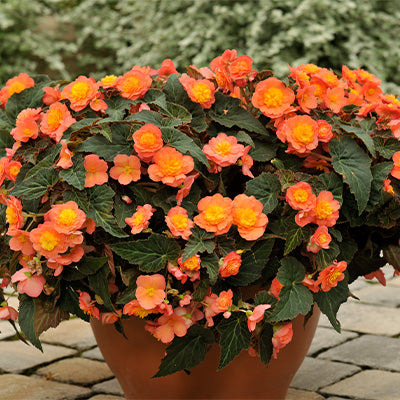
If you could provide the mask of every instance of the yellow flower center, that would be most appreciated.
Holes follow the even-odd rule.
[[[373,95],[375,93],[375,89],[374,88],[370,88],[368,91],[368,95]]]
[[[329,283],[331,284],[335,283],[342,273],[339,271],[335,271],[331,273],[330,272],[328,279]]]
[[[101,82],[105,85],[109,85],[114,83],[117,78],[115,75],[109,75],[105,76],[105,77],[101,79]]]
[[[131,174],[133,170],[131,166],[129,165],[125,165],[123,170],[123,174],[131,175],[129,174]]]
[[[52,251],[59,243],[59,239],[54,233],[47,231],[45,231],[41,236],[39,240],[39,242],[42,248],[47,251]]]
[[[336,95],[335,94],[331,94],[333,95],[330,95],[329,99],[331,103],[337,103],[338,101],[338,99]]]
[[[198,83],[193,87],[192,91],[193,95],[197,102],[201,103],[205,103],[211,99],[212,94],[211,90],[207,84],[203,83]]]
[[[315,209],[316,215],[318,219],[325,219],[331,216],[331,215],[333,211],[331,206],[329,202],[325,201],[319,201],[317,204]]]
[[[155,295],[155,291],[154,287],[150,287],[146,288],[146,295],[150,297],[153,297]]]
[[[182,269],[190,271],[193,271],[199,269],[199,260],[196,256],[192,256],[182,264]]]
[[[18,237],[18,241],[22,243],[25,243],[26,242],[26,238],[27,239],[25,234],[20,234]]]
[[[207,222],[211,224],[216,225],[223,221],[225,219],[225,215],[224,208],[218,205],[211,205],[207,207],[207,208],[204,212],[204,218]]]
[[[315,95],[317,97],[321,97],[323,94],[323,88],[322,86],[318,84],[313,84],[316,86]]]
[[[237,273],[241,265],[240,260],[233,260],[229,262],[228,263],[226,266],[226,270],[229,274],[233,274],[232,275]]]
[[[319,242],[323,243],[327,241],[327,235],[325,234],[320,234],[318,238],[319,240]]]
[[[141,307],[137,307],[132,310],[132,311],[135,316],[139,316],[138,317],[143,319],[144,318],[153,312],[151,310],[147,310]]]
[[[18,220],[17,214],[16,213],[14,209],[10,207],[7,207],[6,212],[6,218],[8,223],[11,224],[16,224]]]
[[[264,104],[268,107],[273,108],[281,106],[283,102],[283,93],[281,89],[273,87],[270,87],[264,94],[263,98]]]
[[[75,211],[73,209],[67,208],[61,211],[58,218],[59,223],[66,226],[69,226],[75,222],[77,216]]]
[[[32,130],[29,128],[25,128],[23,131],[25,136],[26,136],[30,137],[32,134]]]
[[[257,214],[250,208],[243,208],[236,211],[235,220],[236,224],[246,229],[250,228],[254,226],[257,220]]]
[[[176,214],[171,217],[171,220],[173,224],[178,230],[182,230],[187,228],[188,222],[188,217],[182,214]]]
[[[302,189],[298,189],[294,191],[293,196],[296,202],[303,203],[307,201],[309,196],[308,192],[306,190]]]
[[[11,167],[10,168],[10,174],[15,177],[16,176],[17,176],[20,171],[20,167],[16,165],[15,165]]]
[[[139,89],[140,85],[140,82],[138,78],[133,76],[132,76],[125,79],[122,86],[122,91],[125,92],[132,93],[130,92],[135,92]]]
[[[60,125],[61,122],[63,118],[63,116],[62,112],[58,109],[52,109],[48,114],[48,120],[47,122],[50,129],[53,130],[57,129]]]
[[[231,152],[232,148],[232,146],[230,142],[226,140],[221,140],[223,141],[218,142],[215,147],[215,152],[221,156],[225,156],[229,154]]]
[[[137,213],[134,217],[134,222],[137,226],[143,223],[145,219],[144,215],[142,214],[144,213]]]
[[[13,95],[15,93],[19,93],[25,89],[25,85],[23,83],[16,81],[18,82],[15,82],[8,87],[8,92],[9,96]]]
[[[163,175],[168,176],[173,176],[177,175],[181,172],[182,168],[182,162],[180,158],[172,156],[165,159],[161,162],[159,166]]]
[[[78,82],[72,86],[70,96],[73,101],[81,101],[87,98],[89,91],[89,87],[87,83],[85,82]]]
[[[314,138],[314,133],[313,129],[311,125],[307,123],[299,123],[298,125],[294,127],[293,131],[293,135],[297,142],[299,142],[306,145],[312,142]]]
[[[153,133],[149,132],[145,132],[140,136],[139,143],[144,147],[150,147],[150,148],[155,145],[156,139]]]

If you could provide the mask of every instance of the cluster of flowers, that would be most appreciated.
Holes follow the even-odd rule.
[[[336,136],[327,120],[310,116],[314,109],[325,110],[332,114],[340,114],[343,107],[351,105],[359,107],[357,114],[360,118],[376,112],[381,127],[390,129],[395,138],[400,138],[400,103],[395,97],[382,94],[377,77],[361,69],[353,71],[343,66],[343,78],[339,79],[332,71],[309,64],[291,68],[292,87],[272,76],[256,81],[257,72],[252,68],[252,59],[247,56],[238,56],[234,50],[228,50],[211,62],[210,68],[191,68],[191,74],[181,74],[179,79],[189,98],[207,111],[216,102],[215,93],[219,91],[241,99],[243,108],[252,108],[266,117],[281,143],[287,143],[286,152],[304,158],[303,167],[327,171],[331,170],[328,143]],[[120,185],[129,185],[144,178],[152,183],[160,183],[177,189],[176,204],[165,215],[168,237],[188,241],[195,226],[217,236],[227,234],[234,224],[241,239],[256,241],[264,236],[269,220],[263,210],[264,204],[252,195],[239,194],[232,198],[218,193],[202,197],[197,205],[198,213],[191,220],[182,203],[201,174],[195,168],[195,159],[164,143],[160,127],[146,122],[129,137],[133,142],[132,155],[117,154],[111,163],[94,154],[84,155],[85,189],[108,183],[110,178]],[[62,138],[64,133],[77,122],[78,114],[87,108],[101,116],[107,113],[107,101],[112,95],[132,100],[130,114],[151,109],[141,100],[154,82],[161,84],[172,74],[178,74],[171,60],[165,60],[159,70],[136,66],[122,76],[109,75],[98,81],[82,76],[62,88],[44,87],[43,107],[25,109],[20,112],[10,133],[15,142],[0,161],[0,183],[15,182],[22,167],[21,160],[13,159],[22,144],[47,137],[62,146],[55,166],[59,171],[73,167],[73,152],[68,146],[74,143]],[[142,274],[137,277],[135,298],[113,312],[100,312],[99,304],[87,291],[80,291],[79,304],[84,312],[111,324],[127,314],[144,318],[152,314],[162,314],[147,321],[146,329],[165,344],[171,342],[175,336],[182,337],[193,324],[204,319],[209,327],[214,325],[214,317],[220,314],[227,319],[234,311],[243,311],[247,317],[249,331],[253,331],[271,305],[234,304],[232,289],[213,293],[211,288],[201,302],[193,301],[191,289],[180,291],[171,287],[173,277],[184,285],[189,280],[196,288],[200,281],[201,255],[197,254],[183,261],[182,257],[168,263],[165,274]],[[54,277],[62,276],[63,269],[80,261],[85,254],[95,249],[84,241],[96,228],[95,224],[74,201],[52,204],[42,215],[24,212],[22,201],[3,190],[0,195],[0,202],[6,206],[7,233],[10,247],[14,252],[20,252],[18,259],[22,267],[8,278],[17,285],[17,292],[37,297],[48,290],[43,272],[43,263],[52,270]],[[312,254],[328,248],[332,239],[328,229],[335,225],[339,217],[340,204],[330,191],[324,190],[315,195],[309,183],[301,181],[288,187],[283,198],[296,211],[295,222],[300,227],[310,224],[317,225],[305,250]],[[240,144],[237,137],[221,132],[202,142],[202,150],[210,165],[209,174],[218,174],[231,165],[240,166],[243,176],[254,178],[252,170],[254,161],[249,152],[252,146]],[[302,283],[313,292],[328,291],[344,279],[347,262],[342,260],[306,276]],[[132,216],[124,219],[134,235],[150,232],[149,223],[156,210],[155,205],[147,203],[137,206]],[[12,95],[34,86],[34,80],[23,73],[9,80],[0,93],[1,108],[4,108]],[[242,261],[242,250],[235,250],[219,258],[219,276],[223,279],[239,274]],[[274,355],[292,339],[291,322],[275,323],[273,337]],[[17,312],[6,304],[0,307],[0,318],[16,320]],[[393,155],[392,177],[400,179],[400,151]],[[279,301],[281,284],[275,277],[268,291]],[[383,189],[393,194],[391,183],[387,178]],[[251,98],[245,88],[248,84],[254,87]],[[128,205],[132,200],[127,196],[121,196]],[[42,199],[42,205],[49,201],[47,193]],[[8,285],[8,280],[3,278],[2,286]],[[177,306],[171,306],[173,297]],[[44,222],[36,223],[42,216]]]

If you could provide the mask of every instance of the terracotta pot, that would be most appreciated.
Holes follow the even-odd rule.
[[[157,342],[149,333],[144,330],[144,321],[134,318],[122,321],[127,340],[110,325],[103,325],[97,320],[92,320],[91,325],[100,349],[106,361],[122,386],[127,400],[142,399],[258,399],[285,399],[290,383],[306,355],[316,329],[320,313],[318,308],[314,306],[314,313],[304,326],[304,318],[302,314],[293,321],[294,336],[292,342],[279,352],[278,359],[273,359],[267,368],[258,358],[249,356],[247,351],[243,351],[233,362],[220,371],[216,372],[219,359],[219,349],[217,345],[213,346],[202,363],[192,369],[190,376],[182,371],[166,377],[158,378],[150,378],[157,372],[160,361],[165,356],[165,347],[161,342]]]

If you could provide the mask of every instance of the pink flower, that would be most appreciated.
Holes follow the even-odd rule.
[[[293,335],[292,324],[293,323],[289,322],[288,323],[280,324],[274,326],[273,328],[273,332],[274,332],[272,340],[273,348],[273,358],[275,358],[276,359],[280,349],[284,347],[289,343],[291,342]]]
[[[262,305],[257,305],[254,309],[252,314],[248,317],[248,328],[250,332],[254,331],[256,327],[256,324],[262,320],[264,316],[265,310],[269,309],[272,306],[268,304],[260,304]]]
[[[98,319],[100,319],[100,315],[99,310],[95,305],[96,302],[91,300],[91,299],[90,295],[86,292],[82,292],[78,289],[79,297],[79,306],[82,311],[86,314],[90,315]]]
[[[137,206],[136,212],[129,218],[125,218],[125,222],[132,228],[131,231],[132,234],[136,234],[141,232],[148,227],[149,221],[151,217],[156,210],[150,204],[146,204],[143,206]]]
[[[166,284],[164,276],[159,274],[152,275],[141,275],[137,278],[136,282],[137,286],[136,293],[136,297],[141,307],[147,310],[152,309],[157,306],[161,304],[164,300],[166,295],[165,290]]]
[[[22,268],[12,275],[12,282],[14,283],[18,282],[17,289],[20,294],[26,293],[29,297],[38,297],[43,290],[44,284],[46,283],[45,278],[41,275],[36,274],[31,272],[28,268]]]
[[[14,308],[7,305],[6,306],[0,307],[0,320],[9,320],[16,321],[18,317],[18,311],[14,309]]]
[[[157,321],[158,325],[154,331],[153,335],[159,340],[160,340],[164,343],[169,343],[174,339],[175,335],[179,337],[183,337],[187,332],[187,327],[185,321],[183,317],[174,313],[171,315],[164,314]]]
[[[108,166],[105,161],[100,159],[98,155],[92,154],[85,156],[84,167],[86,171],[85,178],[85,187],[92,187],[96,185],[102,185],[108,181],[108,177],[107,172]]]
[[[241,257],[237,252],[233,251],[232,251],[223,258],[222,265],[220,264],[219,268],[219,272],[222,277],[227,277],[238,274],[240,266],[242,261]]]

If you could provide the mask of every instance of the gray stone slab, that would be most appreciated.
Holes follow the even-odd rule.
[[[101,361],[104,361],[103,355],[101,353],[100,349],[97,347],[93,348],[93,349],[83,352],[81,356],[83,357]]]
[[[43,376],[50,376],[53,380],[68,383],[72,383],[74,384],[88,386],[114,377],[114,375],[105,362],[98,361],[77,357],[66,359],[51,364],[39,369],[36,373]]]
[[[400,276],[398,276],[394,278],[387,283],[388,286],[400,287]]]
[[[40,336],[41,340],[46,343],[57,344],[78,349],[79,350],[85,350],[97,345],[89,323],[76,318],[67,321],[63,321],[57,328],[51,328]]]
[[[114,379],[110,380],[100,383],[97,384],[92,387],[92,390],[97,393],[102,393],[118,395],[123,396],[123,392],[121,387],[119,383],[115,377]]]
[[[341,363],[307,357],[306,357],[291,383],[291,387],[299,389],[311,390],[316,391],[322,387],[335,383],[346,377],[353,375],[361,369],[357,366]]]
[[[398,287],[390,286],[388,285],[385,287],[378,283],[379,284],[371,284],[359,290],[352,292],[359,298],[361,303],[373,304],[382,305],[390,307],[396,307],[400,306],[400,291]]]
[[[124,397],[117,396],[111,395],[105,395],[101,394],[90,398],[89,400],[124,400]]]
[[[343,331],[340,334],[332,328],[327,328],[320,326],[317,329],[308,353],[308,355],[312,355],[326,349],[331,348],[356,337],[359,335],[355,332]]]
[[[324,398],[320,395],[318,393],[290,388],[287,395],[285,400],[323,400]]]
[[[59,346],[55,346],[43,344],[43,353],[34,347],[19,341],[2,341],[0,344],[0,370],[8,372],[18,373],[37,366],[54,361],[58,359],[72,355],[77,352],[74,350]]]
[[[322,359],[336,360],[377,369],[391,370],[400,372],[400,338],[392,338],[381,336],[365,335],[345,343],[322,353],[318,357]]]
[[[1,340],[14,336],[16,333],[14,327],[7,321],[0,321],[0,340]]]
[[[341,324],[343,330],[347,330],[376,335],[393,336],[400,334],[400,313],[398,309],[381,306],[377,306],[362,304],[351,302],[347,302],[340,307],[337,317]],[[319,323],[321,326],[330,327],[331,325],[329,321],[325,315],[321,315]]]
[[[356,290],[360,289],[368,285],[368,281],[365,278],[361,277],[360,277],[349,285],[349,288],[351,292],[352,292]]]
[[[320,390],[322,393],[331,395],[344,396],[357,399],[380,400],[400,400],[400,373],[374,370],[366,370]]]
[[[74,400],[88,397],[92,393],[90,389],[86,388],[49,381],[44,379],[11,374],[0,375],[0,396],[1,400]]]

